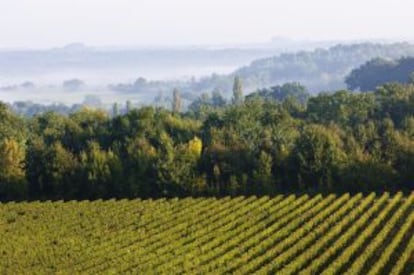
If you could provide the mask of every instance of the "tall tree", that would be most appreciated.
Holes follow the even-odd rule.
[[[129,113],[132,109],[132,104],[130,100],[127,100],[126,103],[126,113]]]
[[[242,82],[239,76],[237,76],[234,78],[233,91],[233,103],[235,104],[239,104],[243,102],[243,93]]]
[[[119,106],[117,102],[116,101],[113,105],[113,117],[116,117],[120,115]]]
[[[25,152],[21,145],[14,139],[10,138],[5,138],[0,144],[0,197],[5,196],[11,195],[18,196],[22,195],[25,191],[25,171],[24,166]]]
[[[181,100],[181,96],[179,90],[175,88],[173,91],[173,95],[172,110],[175,114],[176,113],[180,112],[181,108],[181,104],[182,104]]]

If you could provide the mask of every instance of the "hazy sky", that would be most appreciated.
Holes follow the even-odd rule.
[[[0,0],[0,48],[21,47],[48,47],[59,46],[73,42],[81,42],[91,45],[148,45],[217,44],[255,42],[264,42],[275,36],[282,36],[300,39],[324,39],[405,38],[413,38],[414,15],[414,1],[410,0],[257,0]]]

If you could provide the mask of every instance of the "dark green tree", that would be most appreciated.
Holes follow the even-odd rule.
[[[296,142],[293,154],[294,162],[298,170],[299,182],[300,186],[307,189],[316,187],[327,190],[331,190],[334,186],[335,181],[339,173],[341,166],[346,159],[346,155],[343,149],[343,144],[341,138],[335,130],[318,125],[309,125],[304,127],[304,128]]]

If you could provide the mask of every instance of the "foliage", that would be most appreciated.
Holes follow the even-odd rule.
[[[9,197],[20,197],[26,195],[26,173],[24,165],[25,155],[25,151],[21,144],[18,143],[15,139],[11,138],[5,138],[0,144],[0,196]]]
[[[233,99],[232,97],[233,104],[241,104],[243,100],[243,91],[242,82],[240,78],[241,77],[236,76],[234,79],[233,88]]]
[[[298,183],[304,188],[308,188],[307,184],[311,187],[323,186],[325,190],[332,190],[338,176],[341,166],[345,161],[346,155],[343,149],[343,144],[337,129],[331,129],[323,126],[310,124],[304,127],[296,143],[292,157],[296,167],[298,170]]]
[[[288,99],[292,98],[296,100],[302,104],[305,104],[310,96],[306,91],[306,87],[298,83],[292,82],[294,83],[286,83],[281,86],[280,85],[274,86],[268,89],[260,89],[256,92],[250,94],[246,96],[246,100],[257,98],[262,98],[266,100],[274,100],[279,102],[283,102]]]
[[[405,57],[394,61],[390,61],[380,58],[376,58],[367,62],[360,67],[354,70],[347,76],[345,82],[350,90],[373,91],[378,87],[388,82],[411,83],[414,70],[414,58],[410,57]]]
[[[177,88],[173,90],[173,95],[172,110],[177,113],[181,111],[181,98],[180,93]]]
[[[144,107],[111,117],[103,111],[85,108],[68,116],[61,115],[51,112],[24,119],[16,115],[4,104],[0,109],[3,120],[0,126],[0,165],[1,199],[44,198],[61,198],[158,197],[162,196],[264,194],[293,191],[356,192],[411,190],[414,186],[414,175],[411,168],[414,163],[414,85],[385,84],[372,93],[357,93],[343,91],[311,97],[302,104],[289,95],[303,95],[301,86],[290,84],[272,90],[284,101],[271,100],[258,96],[235,104],[200,107],[186,113],[173,112],[162,108]]]

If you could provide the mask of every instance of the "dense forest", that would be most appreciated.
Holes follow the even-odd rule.
[[[2,199],[63,198],[156,197],[160,196],[262,194],[295,191],[357,192],[361,191],[406,190],[414,188],[414,84],[387,84],[368,94],[343,91],[306,98],[302,85],[292,83],[260,91],[254,96],[243,97],[241,79],[235,78],[232,103],[224,101],[218,93],[212,97],[204,96],[187,112],[181,113],[180,91],[175,90],[172,110],[150,107],[132,108],[122,115],[114,105],[114,115],[95,109],[82,109],[67,116],[48,112],[28,118],[17,115],[4,104],[0,105],[0,194]]]

